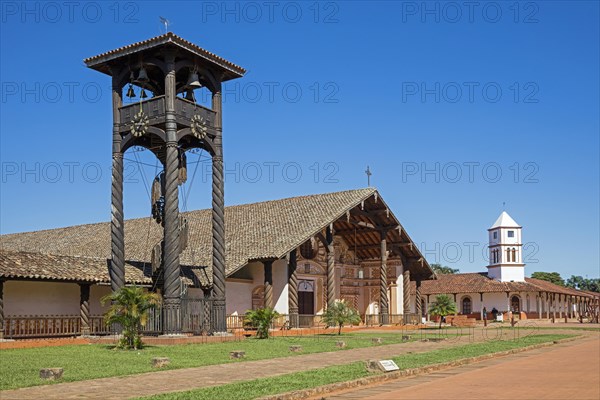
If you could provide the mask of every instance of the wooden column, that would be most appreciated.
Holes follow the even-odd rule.
[[[562,296],[560,293],[558,296],[558,305],[559,319],[562,319],[563,304],[562,300]]]
[[[403,313],[405,314],[409,314],[411,313],[410,304],[410,271],[406,269],[403,273]]]
[[[120,115],[119,108],[122,104],[122,88],[115,73],[112,82],[113,131],[112,148],[112,166],[111,189],[111,256],[109,273],[112,292],[116,292],[125,285],[125,257],[124,228],[123,195],[123,156],[121,146],[121,134],[119,130]]]
[[[265,286],[264,295],[264,307],[273,309],[273,288],[272,267],[273,261],[269,260],[263,262],[264,268],[264,288]]]
[[[541,293],[538,293],[537,298],[536,296],[537,303],[536,305],[538,309],[538,318],[541,319],[542,319],[542,304]]]
[[[165,170],[165,184],[164,225],[164,259],[163,318],[163,330],[165,334],[181,334],[181,302],[180,293],[181,289],[179,257],[180,250],[179,229],[178,187],[179,181],[179,151],[177,137],[177,127],[175,113],[176,79],[175,74],[175,54],[171,52],[165,56],[167,73],[165,80],[166,155]]]
[[[484,306],[483,301],[483,292],[480,292],[480,304],[481,302],[480,309],[480,317],[483,322],[484,319],[483,310]]]
[[[552,307],[552,321],[554,324],[556,317],[556,297],[554,293],[553,292],[551,297]]]
[[[335,264],[335,251],[334,244],[333,231],[332,226],[328,226],[326,232],[327,254],[327,306],[331,307],[334,305],[336,297]]]
[[[299,328],[299,321],[298,294],[298,289],[297,266],[297,250],[295,249],[290,252],[289,256],[288,265],[288,296],[289,318],[291,328]]]
[[[0,340],[4,339],[5,323],[5,319],[3,303],[4,280],[0,280]]]
[[[421,280],[416,280],[416,295],[415,297],[417,318],[418,318],[418,323],[420,324],[422,320],[422,297]]]
[[[572,300],[572,296],[568,296],[567,300],[568,314],[568,318],[573,318],[573,311]]]
[[[455,292],[453,295],[453,300],[455,304],[455,311],[454,315],[457,316],[459,311],[459,307],[457,301],[457,295]]]
[[[220,82],[218,86],[212,94],[212,109],[215,113],[214,125],[216,130],[216,137],[212,140],[215,148],[215,153],[212,158],[212,245],[213,253],[212,257],[213,275],[213,318],[212,316],[213,330],[216,332],[226,332],[226,274],[225,267],[226,263],[225,226],[224,183],[223,160],[222,131],[222,88]]]
[[[379,311],[380,317],[380,324],[386,325],[389,324],[389,304],[387,284],[387,248],[386,237],[387,231],[383,231],[382,230],[380,240],[380,302]]]
[[[550,298],[549,293],[546,292],[545,294],[546,312],[546,318],[549,319],[550,319]]]
[[[90,284],[85,284],[81,283],[83,284],[79,284],[80,290],[80,314],[81,336],[90,336],[90,327],[89,323],[90,311],[89,301],[90,297]]]
[[[429,311],[430,305],[430,294],[426,295],[426,321],[430,321],[430,315]]]

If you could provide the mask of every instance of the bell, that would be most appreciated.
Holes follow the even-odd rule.
[[[192,71],[189,76],[186,86],[187,87],[191,89],[197,89],[202,87],[201,83],[199,81],[198,74],[194,71]]]
[[[141,89],[140,98],[143,99],[144,99],[148,97],[144,89],[143,88]]]
[[[126,95],[128,98],[132,98],[136,96],[132,85],[130,84]]]
[[[136,81],[136,83],[145,83],[149,82],[149,79],[146,71],[144,67],[142,67],[139,72],[138,77]]]
[[[195,102],[194,94],[193,90],[187,90],[187,91],[184,98],[187,100],[194,102]]]

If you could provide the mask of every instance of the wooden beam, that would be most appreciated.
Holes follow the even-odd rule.
[[[375,249],[379,249],[381,245],[379,244],[369,244],[367,245],[360,245],[356,246],[356,249],[359,250]],[[388,241],[388,246],[391,248],[395,247],[399,248],[404,247],[408,247],[412,246],[412,243],[408,242],[404,243],[389,243]]]

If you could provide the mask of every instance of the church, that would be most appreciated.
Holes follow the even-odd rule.
[[[416,315],[405,308],[409,303],[409,284],[435,278],[433,272],[406,231],[375,188],[368,188],[225,207],[226,239],[226,298],[227,330],[238,327],[246,310],[268,306],[277,310],[291,327],[310,327],[318,324],[319,316],[332,301],[344,300],[359,311],[364,321],[369,323],[396,324],[415,321]],[[106,308],[99,301],[111,291],[110,281],[111,229],[109,222],[0,236],[0,315],[5,337],[47,336],[88,332],[95,334],[107,333],[102,315]],[[211,209],[180,213],[188,226],[187,242],[180,256],[181,264],[178,293],[182,301],[182,333],[211,332],[202,319],[209,318],[210,294],[212,286],[211,255]],[[162,269],[153,264],[152,243],[159,241],[163,232],[151,217],[125,220],[125,284],[142,286],[162,294]],[[158,314],[148,333],[163,333]]]
[[[0,338],[104,334],[111,333],[103,321],[101,298],[128,285],[139,285],[161,295],[162,304],[153,310],[143,332],[158,335],[224,334],[240,327],[246,310],[270,306],[283,315],[281,322],[291,329],[316,325],[325,308],[343,299],[359,311],[364,323],[380,325],[418,323],[436,293],[452,294],[460,306],[460,313],[470,317],[482,312],[483,307],[529,317],[551,312],[569,312],[590,302],[590,295],[524,278],[521,249],[521,228],[505,213],[490,230],[491,263],[486,274],[465,274],[437,277],[403,226],[376,188],[366,188],[225,207],[224,191],[223,112],[222,83],[243,77],[247,70],[170,32],[159,36],[111,50],[83,60],[87,67],[112,79],[112,131],[106,134],[112,145],[110,222],[106,222],[0,236]],[[124,213],[124,154],[131,149],[145,149],[153,154],[162,167],[149,189],[151,217],[126,220]],[[203,150],[211,157],[211,209],[179,212],[179,187],[187,181],[186,151]],[[208,95],[210,105],[196,102],[198,90]]]
[[[486,272],[474,273],[438,274],[436,280],[425,281],[419,286],[412,284],[411,306],[414,310],[417,303],[421,303],[421,317],[425,320],[429,320],[428,307],[438,294],[446,294],[452,297],[457,307],[457,314],[461,317],[448,318],[449,321],[455,320],[457,324],[483,319],[485,310],[487,319],[509,320],[514,319],[548,319],[554,321],[558,318],[576,318],[586,315],[597,319],[599,294],[572,289],[541,280],[526,277],[522,246],[522,227],[504,210],[488,231],[489,264]]]

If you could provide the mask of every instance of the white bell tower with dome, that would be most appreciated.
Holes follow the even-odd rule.
[[[506,211],[503,211],[491,228],[488,229],[489,235],[489,254],[488,277],[504,282],[525,282],[525,277],[524,268],[525,264],[522,261],[522,240],[521,231],[522,229]]]

